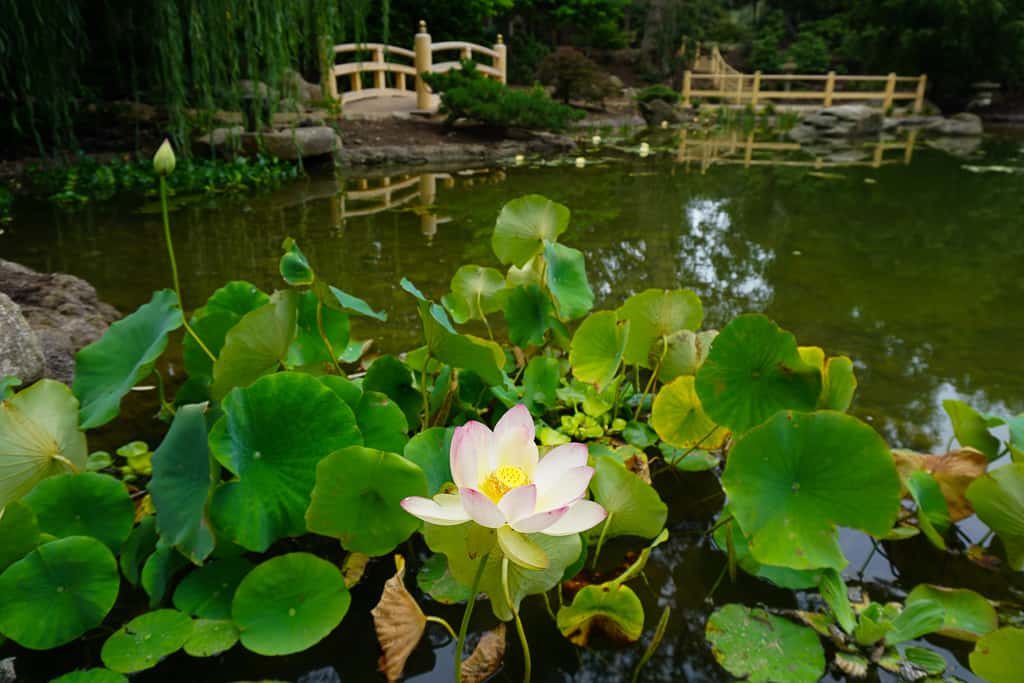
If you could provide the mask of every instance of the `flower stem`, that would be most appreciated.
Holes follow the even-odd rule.
[[[514,605],[511,596],[508,579],[509,560],[507,556],[502,558],[501,576],[504,595],[509,608],[513,614],[518,636],[520,640],[524,663],[523,683],[530,683],[532,670],[532,665],[530,652],[527,640],[518,609]]]
[[[424,358],[421,376],[420,386],[422,406],[423,413],[421,423],[421,429],[426,431],[430,422],[430,408],[429,395],[427,387],[428,369],[430,355],[428,352]]]
[[[439,624],[447,631],[452,638],[457,640],[458,636],[457,635],[449,623],[441,617],[427,615],[426,620],[427,622]]]
[[[455,661],[455,673],[454,677],[455,683],[461,683],[462,678],[461,674],[462,670],[463,656],[465,641],[471,617],[475,604],[479,590],[479,586],[490,554],[486,553],[481,559],[476,572],[471,589],[471,594],[467,601],[467,604],[456,640]]]
[[[168,209],[166,180],[163,174],[159,176],[160,192],[163,224],[165,241],[172,273],[173,284],[182,312],[182,319],[183,325],[188,334],[192,337],[213,363],[217,360],[214,355],[190,326],[185,315],[178,272],[171,234]]]
[[[333,365],[335,369],[340,376],[345,377],[345,373],[338,362],[336,353],[326,333],[323,318],[323,302],[318,299],[317,303],[316,316],[317,325],[319,334],[327,351],[330,356]]]

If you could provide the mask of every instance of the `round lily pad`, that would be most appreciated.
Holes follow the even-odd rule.
[[[230,619],[232,601],[237,587],[246,575],[254,568],[246,558],[234,557],[214,561],[191,572],[178,585],[173,596],[174,606],[185,613],[211,620]]]
[[[328,635],[341,622],[352,600],[339,569],[329,562],[307,553],[292,553],[268,560],[249,573],[237,588],[232,605],[232,619],[240,631],[242,644],[251,651],[264,655],[282,655],[296,653],[311,647]]]
[[[454,428],[432,427],[417,434],[408,441],[404,449],[404,457],[415,463],[423,470],[428,482],[428,495],[432,496],[437,494],[445,483],[452,481],[452,475],[450,469],[450,449]]]
[[[52,680],[50,683],[127,683],[128,679],[123,674],[106,669],[100,668],[92,668],[94,669],[79,670],[68,673]]]
[[[364,444],[368,447],[401,454],[408,440],[408,424],[406,416],[400,407],[385,394],[374,391],[365,390],[355,411],[355,415]]]
[[[630,323],[617,321],[615,311],[599,311],[588,316],[577,330],[572,339],[569,359],[576,379],[596,385],[600,391],[613,379],[621,365],[627,342],[631,335]]]
[[[743,432],[763,422],[780,410],[814,410],[823,384],[819,368],[804,361],[800,354],[794,337],[763,315],[754,314],[739,316],[729,323],[714,340],[707,357],[697,372],[695,388],[705,411],[714,422],[738,432]]]
[[[568,228],[570,213],[568,208],[540,195],[533,194],[524,196],[507,202],[503,207],[497,219],[492,238],[492,247],[499,260],[504,264],[511,264],[520,267],[541,251],[545,241],[553,241]]]
[[[721,608],[711,615],[706,625],[706,638],[710,642],[715,659],[733,676],[745,679],[751,683],[783,682],[788,683],[816,683],[824,673],[825,663],[824,652],[818,636],[813,630],[793,623],[783,618],[772,615],[761,609],[752,609],[731,603]]]
[[[12,563],[20,559],[37,546],[40,541],[40,531],[34,514],[29,508],[19,501],[14,501],[0,509],[0,573]]]
[[[35,514],[41,531],[57,537],[88,536],[100,540],[113,550],[119,549],[131,531],[134,523],[135,509],[124,483],[110,476],[98,473],[87,472],[79,474],[66,474],[42,481],[22,500]]]
[[[720,448],[728,435],[728,431],[718,426],[706,416],[694,387],[694,376],[683,375],[677,378],[662,388],[654,399],[651,416],[651,425],[661,439],[670,445],[680,448],[691,448],[699,445],[702,449],[709,450]]]
[[[456,323],[462,324],[470,320],[484,320],[486,315],[500,310],[503,303],[506,284],[504,275],[496,269],[474,265],[464,265],[457,270],[451,281],[451,292],[442,297],[442,302],[451,314]]]
[[[887,445],[873,429],[850,416],[832,411],[811,413],[781,412],[740,438],[731,449],[722,480],[734,514],[744,532],[748,533],[750,552],[762,564],[800,569],[833,568],[840,571],[847,563],[838,542],[837,526],[853,527],[879,537],[891,530],[900,508],[900,481]]]
[[[230,649],[239,641],[239,632],[235,625],[229,620],[218,620],[200,619],[195,622],[191,635],[183,646],[186,653],[194,657],[207,657],[217,655]]]
[[[192,619],[178,610],[161,609],[138,616],[113,633],[105,642],[101,651],[101,657],[105,666],[120,673],[131,673],[151,668],[159,663],[161,659],[172,654],[180,649],[192,634],[193,626]]]
[[[339,538],[345,549],[374,556],[388,553],[420,527],[419,521],[401,508],[400,503],[406,496],[427,496],[427,479],[419,466],[397,454],[357,446],[353,446],[336,452],[323,459],[317,467],[316,484],[306,516],[307,528],[312,532]]]
[[[969,659],[972,672],[992,683],[1015,683],[1020,680],[1021,673],[1024,669],[1024,629],[1013,627],[1004,627],[983,637],[977,644]]]
[[[701,301],[693,291],[688,289],[667,290],[649,289],[628,298],[617,311],[618,319],[630,321],[630,334],[625,353],[625,362],[651,368],[650,357],[659,357],[663,349],[662,339],[682,330],[696,331],[703,321],[703,310]]]
[[[88,537],[68,537],[44,544],[7,568],[0,577],[0,633],[27,648],[40,650],[53,648],[71,641],[100,624],[113,606],[118,594],[119,580],[116,562],[110,550],[101,542]]]

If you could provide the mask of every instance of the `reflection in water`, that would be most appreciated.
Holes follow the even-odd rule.
[[[959,161],[926,149],[875,165],[876,147],[855,164],[816,173],[815,162],[759,164],[770,153],[798,154],[791,150],[749,150],[739,140],[733,152],[723,143],[701,174],[672,159],[591,160],[583,170],[567,166],[519,167],[493,171],[376,173],[342,182],[332,177],[308,179],[269,195],[187,206],[174,212],[173,223],[188,306],[195,307],[226,280],[245,278],[268,290],[281,286],[278,265],[282,238],[295,236],[322,276],[390,313],[386,326],[354,321],[358,337],[378,336],[377,350],[400,351],[418,344],[419,323],[412,300],[396,284],[405,275],[437,299],[456,270],[466,262],[497,266],[489,245],[495,217],[508,198],[539,192],[573,209],[572,227],[563,239],[584,251],[599,307],[611,307],[644,288],[693,287],[703,299],[708,327],[719,327],[740,312],[762,311],[796,334],[799,341],[854,358],[860,384],[853,411],[876,426],[893,446],[940,450],[950,434],[940,401],[962,396],[984,411],[1024,412],[1024,385],[1018,351],[1024,347],[1024,282],[1019,276],[1024,250],[1016,218],[1024,213],[1024,176],[966,173]],[[726,680],[704,645],[703,629],[713,589],[715,601],[795,607],[807,601],[748,577],[718,583],[725,560],[702,536],[721,497],[713,476],[697,475],[659,481],[670,508],[671,541],[655,550],[647,569],[648,583],[637,587],[652,627],[665,604],[673,607],[669,633],[642,677],[642,681]],[[103,298],[130,311],[168,282],[158,215],[115,204],[67,214],[44,207],[19,215],[0,238],[0,255],[40,269],[73,272],[95,284]],[[217,673],[189,671],[187,658],[162,664],[148,681],[181,666],[180,677],[222,681],[271,676],[292,681],[312,669],[333,665],[350,680],[370,680],[376,648],[366,613],[388,572],[386,566],[353,595],[359,603],[336,634],[305,656],[266,659],[237,650],[226,657]],[[881,599],[917,581],[973,586],[993,598],[1006,597],[1006,582],[955,556],[941,556],[915,540],[870,557],[870,546],[860,534],[843,534],[852,569],[866,562],[873,597]],[[536,604],[528,614],[539,680],[605,681],[626,678],[640,655],[637,650],[574,651]],[[439,644],[436,654],[424,646],[411,660],[417,681],[449,680],[451,653]],[[1004,164],[1015,148],[992,143],[983,163]],[[460,612],[431,604],[430,610],[456,620]]]

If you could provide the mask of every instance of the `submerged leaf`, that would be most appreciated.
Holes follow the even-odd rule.
[[[143,614],[133,619],[112,634],[103,644],[101,655],[104,665],[113,670],[123,673],[131,673],[152,668],[158,664],[160,660],[178,651],[192,635],[193,623],[188,616],[176,610],[163,609]]]
[[[401,680],[406,662],[422,638],[427,622],[426,617],[404,585],[405,561],[401,555],[395,555],[396,574],[386,581],[380,600],[371,612],[377,637],[383,652],[379,661],[379,668],[385,675],[390,683]]]

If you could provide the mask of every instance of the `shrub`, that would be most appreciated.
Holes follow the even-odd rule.
[[[541,83],[554,87],[554,96],[567,104],[573,99],[589,102],[602,102],[605,98],[615,94],[616,89],[608,75],[604,73],[596,63],[578,50],[568,47],[560,47],[542,61],[537,71],[537,76]]]
[[[540,64],[551,51],[547,44],[530,33],[517,33],[515,39],[508,44],[509,57],[508,64],[508,78],[511,83],[523,85],[528,85],[534,82],[536,72]]]
[[[796,39],[790,46],[787,52],[787,57],[794,62],[796,70],[801,73],[815,73],[827,70],[831,60],[828,46],[824,38],[818,33],[812,30],[806,29],[800,32]]]
[[[441,93],[441,111],[447,114],[449,125],[461,118],[477,121],[483,124],[503,129],[513,127],[547,130],[564,130],[570,123],[583,117],[583,112],[553,101],[539,86],[527,91],[516,91],[501,83],[487,78],[476,69],[476,64],[470,60],[463,60],[461,70],[454,69],[442,74],[425,74],[424,78],[434,91]]]
[[[645,88],[636,95],[636,99],[642,103],[647,103],[656,100],[663,100],[672,104],[678,103],[681,96],[676,90],[662,84],[657,84]]]

